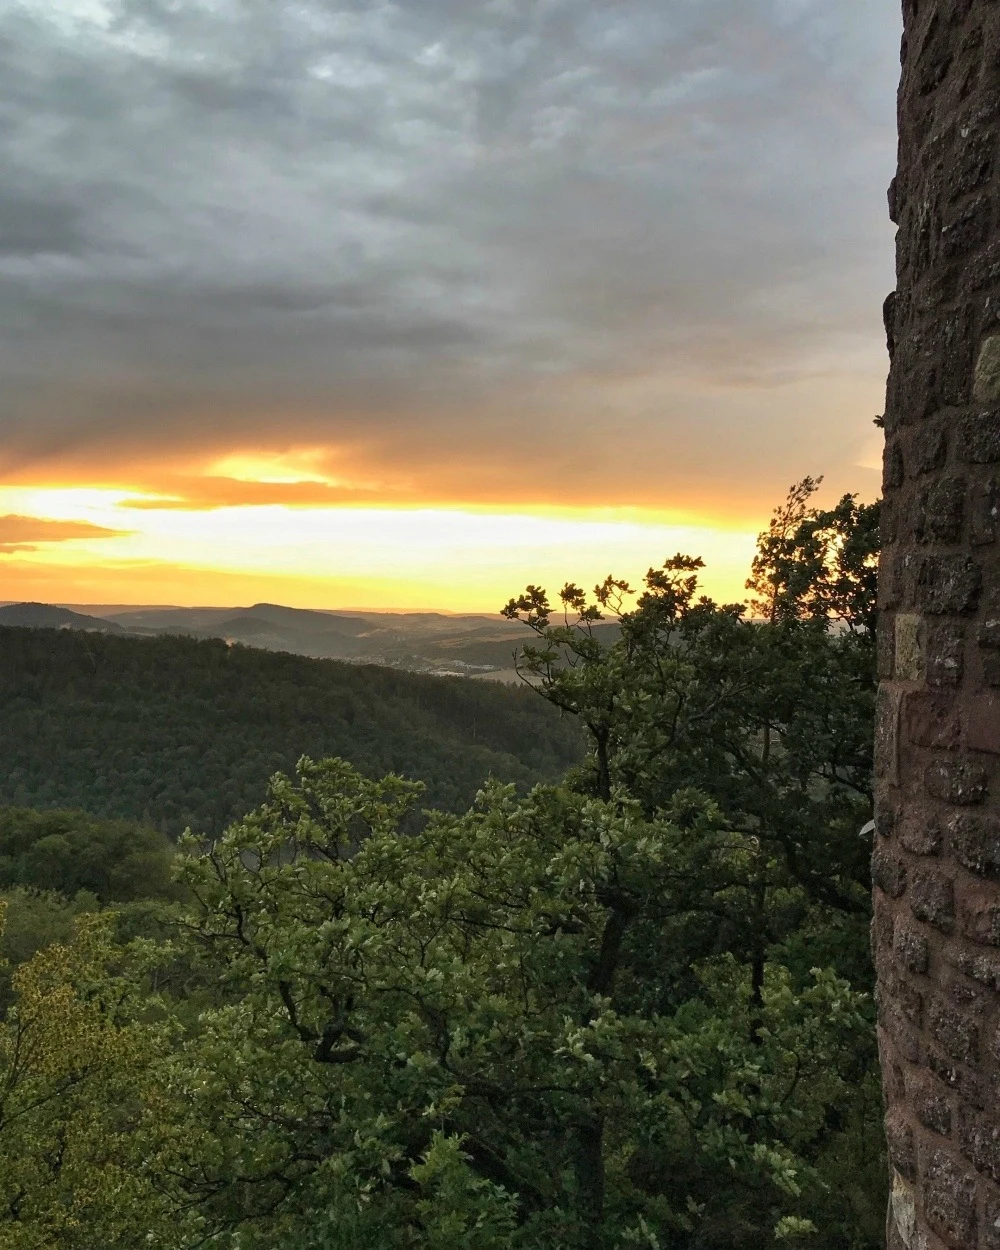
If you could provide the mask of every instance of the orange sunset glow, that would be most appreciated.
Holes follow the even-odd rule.
[[[497,14],[441,29],[430,9],[360,13],[333,31],[290,9],[269,71],[258,57],[243,67],[272,104],[264,113],[234,85],[247,50],[221,10],[158,34],[152,16],[126,31],[100,2],[51,7],[27,0],[19,18],[36,56],[31,73],[75,82],[81,98],[34,96],[0,194],[0,600],[122,604],[278,601],[292,605],[494,611],[525,584],[594,583],[610,572],[634,581],[677,550],[704,557],[707,592],[740,600],[755,537],[792,481],[824,474],[824,501],[849,491],[873,499],[886,358],[877,309],[891,282],[891,237],[879,201],[891,168],[894,24],[852,0],[825,17],[811,6],[727,6],[727,18],[641,4],[579,14],[551,45],[540,25],[508,66],[508,32]],[[146,107],[140,83],[155,80],[156,107]]]

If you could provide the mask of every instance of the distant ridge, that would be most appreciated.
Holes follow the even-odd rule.
[[[521,624],[490,614],[449,615],[437,612],[380,612],[362,613],[296,608],[261,601],[249,606],[207,607],[62,605],[19,603],[0,606],[0,625],[75,630],[146,637],[170,635],[201,639],[216,638],[258,649],[310,657],[381,665],[429,675],[456,675],[517,682],[513,656],[530,636]]]
[[[31,602],[9,604],[0,608],[0,625],[34,628],[74,629],[91,632],[122,633],[126,632],[120,624],[103,618],[87,616],[53,605]]]

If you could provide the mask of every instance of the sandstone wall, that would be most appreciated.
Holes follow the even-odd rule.
[[[996,0],[905,0],[898,176],[890,190],[890,213],[898,225],[897,291],[886,303],[886,323],[892,359],[887,398],[880,654],[881,686],[876,755],[878,795],[874,857],[875,909],[873,936],[879,980],[880,1038],[894,1183],[887,1244],[922,1249],[1000,1250],[1000,624],[1000,170],[1000,2]]]

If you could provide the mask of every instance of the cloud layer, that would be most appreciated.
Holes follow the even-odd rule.
[[[0,26],[0,470],[10,481],[49,473],[154,487],[238,449],[326,448],[330,490],[373,491],[388,499],[662,504],[693,508],[704,494],[759,502],[746,480],[747,455],[756,458],[760,491],[817,469],[866,485],[856,467],[884,373],[878,309],[892,278],[883,190],[892,170],[896,13],[869,0],[323,0],[62,0],[22,0],[4,7]]]
[[[46,545],[81,539],[97,539],[117,537],[121,532],[85,522],[49,520],[12,514],[0,515],[0,554],[38,551],[40,543]]]

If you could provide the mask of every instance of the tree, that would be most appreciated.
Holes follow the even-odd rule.
[[[649,971],[649,933],[681,928],[711,897],[724,895],[752,848],[726,828],[714,806],[688,792],[671,813],[649,821],[636,803],[607,803],[559,788],[540,788],[518,801],[509,787],[490,787],[464,817],[434,813],[420,833],[400,837],[400,823],[420,788],[393,777],[371,783],[341,761],[301,761],[297,782],[276,777],[268,803],[206,850],[189,843],[183,876],[196,902],[188,938],[217,977],[222,998],[174,1060],[173,1100],[190,1111],[178,1191],[198,1207],[219,1245],[557,1247],[760,1245],[761,1230],[806,1228],[800,1209],[819,1184],[811,1155],[831,1113],[850,1105],[852,1057],[869,1028],[862,999],[832,973],[818,971],[801,985],[777,966],[757,1006],[746,966],[724,953],[691,969],[698,988],[682,1005],[669,1004]]]
[[[119,970],[123,953],[113,942],[111,916],[83,916],[70,941],[48,945],[14,973],[13,987],[17,1000],[0,1027],[0,1245],[6,1250],[134,1250],[135,1245],[168,1245],[164,1211],[150,1177],[137,1131],[146,1124],[145,1109],[156,1105],[151,1080],[159,1033],[140,1021],[138,961],[124,977]]]

